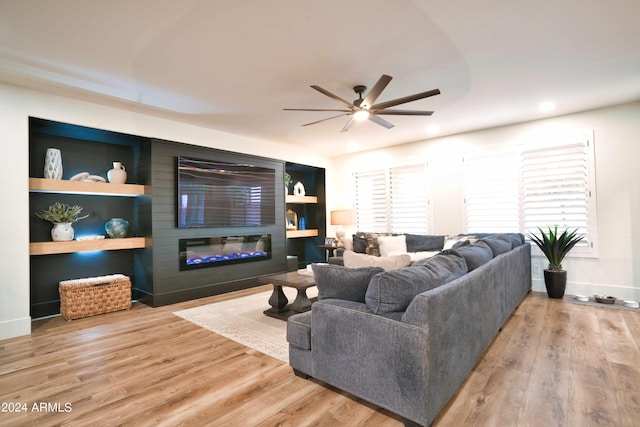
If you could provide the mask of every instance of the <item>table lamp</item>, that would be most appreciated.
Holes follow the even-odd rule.
[[[348,225],[353,224],[353,210],[336,210],[330,212],[331,218],[331,225],[337,225],[338,227],[336,231],[336,237],[341,240],[345,234],[343,227],[343,225]]]

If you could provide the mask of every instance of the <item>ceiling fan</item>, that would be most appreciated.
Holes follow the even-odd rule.
[[[284,111],[308,111],[331,112],[340,112],[341,114],[301,125],[306,126],[320,123],[335,118],[343,116],[351,116],[349,120],[342,130],[342,132],[348,131],[355,121],[363,121],[368,119],[388,129],[395,126],[379,116],[384,115],[429,116],[433,114],[433,111],[405,110],[388,109],[391,107],[440,94],[440,90],[436,89],[376,104],[373,104],[392,79],[390,75],[382,75],[367,95],[363,99],[363,94],[366,90],[366,86],[362,85],[358,85],[353,88],[358,95],[358,99],[351,103],[316,85],[310,87],[344,105],[345,109],[309,109],[285,108]]]

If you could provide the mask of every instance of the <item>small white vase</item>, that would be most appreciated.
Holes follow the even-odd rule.
[[[74,230],[71,223],[55,223],[51,231],[52,241],[70,241],[74,239]]]
[[[126,170],[124,166],[119,162],[113,162],[113,169],[110,169],[107,173],[107,177],[110,183],[119,184],[123,184],[126,182],[127,176]]]
[[[47,179],[62,180],[63,171],[61,153],[59,149],[55,148],[47,148],[45,156],[44,173],[44,178]]]

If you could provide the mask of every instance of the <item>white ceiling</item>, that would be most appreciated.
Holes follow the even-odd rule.
[[[463,3],[449,0],[109,0],[0,0],[0,81],[99,102],[127,102],[127,108],[142,108],[159,115],[252,138],[324,148],[329,156],[430,138],[427,125],[438,124],[439,136],[541,118],[538,103],[551,99],[558,105],[553,114],[562,114],[640,99],[640,0],[565,0],[539,1],[489,0]],[[383,73],[394,77],[377,101],[381,102],[438,87],[443,94],[403,105],[396,108],[435,110],[433,117],[384,117],[396,125],[390,131],[370,121],[353,126],[348,132],[340,133],[348,118],[342,117],[305,127],[300,125],[327,117],[332,113],[282,111],[286,108],[340,108],[339,104],[309,87],[313,83],[349,101],[358,98],[351,88],[358,83],[371,87]]]

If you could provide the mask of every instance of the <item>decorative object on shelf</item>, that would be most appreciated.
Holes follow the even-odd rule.
[[[589,297],[584,295],[575,295],[575,299],[578,301],[583,302],[587,302],[589,301]]]
[[[122,162],[117,162],[113,161],[113,168],[107,172],[107,177],[110,183],[119,184],[125,184],[127,177],[125,166],[120,163]]]
[[[42,219],[55,224],[51,231],[52,240],[57,241],[69,241],[74,239],[74,233],[72,223],[88,217],[90,215],[79,216],[83,208],[77,205],[72,206],[58,202],[56,202],[46,209],[36,213],[36,216]]]
[[[623,303],[625,307],[630,308],[638,308],[640,307],[640,303],[638,301],[628,300],[624,300]]]
[[[297,230],[297,226],[298,222],[297,215],[295,212],[290,209],[288,209],[286,213],[286,229],[289,230]]]
[[[294,195],[299,196],[305,196],[305,190],[304,186],[302,182],[297,182],[294,186],[293,193]]]
[[[559,299],[563,298],[566,287],[567,277],[567,272],[562,267],[561,262],[568,253],[578,242],[582,240],[586,236],[577,234],[577,229],[570,231],[566,228],[561,234],[558,231],[557,225],[553,229],[550,227],[545,231],[538,227],[541,234],[540,237],[530,234],[528,236],[540,249],[546,257],[549,263],[548,268],[544,270],[544,278],[547,291],[549,297]]]
[[[306,221],[304,217],[302,217],[299,219],[298,228],[301,230],[306,230]]]
[[[83,179],[82,180],[82,181],[87,182],[94,182],[105,183],[106,181],[104,177],[96,175],[90,175]]]
[[[105,230],[110,238],[125,238],[129,230],[129,222],[122,218],[113,218],[105,223]]]
[[[47,148],[45,156],[44,173],[44,178],[49,179],[60,180],[62,179],[63,171],[61,152],[58,148]]]
[[[291,181],[291,175],[287,172],[285,170],[284,175],[285,192],[285,196],[289,194],[289,188],[288,188]]]
[[[82,181],[86,179],[90,176],[89,172],[84,171],[74,175],[68,180],[73,181]]]
[[[341,242],[345,235],[343,226],[353,224],[353,210],[336,210],[330,212],[331,221],[331,225],[337,225],[336,235],[337,239]]]

